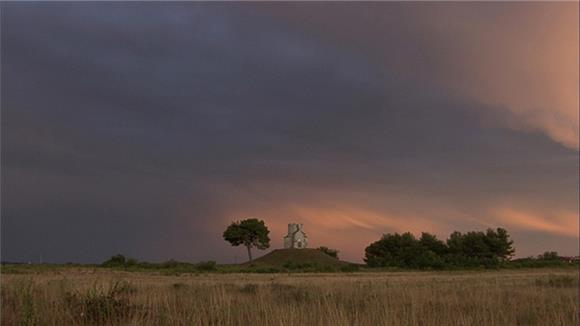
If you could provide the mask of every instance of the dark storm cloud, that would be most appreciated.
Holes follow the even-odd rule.
[[[428,214],[424,217],[438,223],[437,216],[428,216],[430,203],[470,212],[495,203],[498,198],[532,199],[543,208],[558,197],[556,206],[575,210],[574,188],[577,183],[577,153],[538,133],[524,133],[500,127],[490,105],[451,92],[437,84],[375,64],[364,54],[338,42],[325,42],[286,21],[279,21],[260,5],[183,3],[179,4],[141,3],[2,3],[2,242],[3,260],[36,260],[40,252],[49,260],[98,261],[118,251],[145,259],[232,259],[220,237],[223,225],[239,214],[261,214],[284,211],[289,205],[309,207],[339,201],[383,212]],[[440,220],[441,224],[470,227],[473,222]],[[272,216],[272,224],[281,225],[293,216]],[[429,204],[408,207],[409,201],[416,199]],[[536,188],[549,189],[548,196]]]

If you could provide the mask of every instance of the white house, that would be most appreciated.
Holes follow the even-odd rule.
[[[308,239],[306,234],[304,231],[303,224],[298,224],[292,223],[288,225],[288,234],[284,238],[284,248],[307,248]]]

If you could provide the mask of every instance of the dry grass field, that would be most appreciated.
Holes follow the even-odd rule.
[[[96,268],[65,268],[58,270],[24,274],[2,274],[2,325],[263,325],[512,325],[578,325],[578,272],[573,269],[553,269],[445,272],[420,272],[304,274],[193,274],[167,277],[159,274],[119,272]]]

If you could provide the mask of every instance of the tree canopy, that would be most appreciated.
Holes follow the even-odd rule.
[[[436,236],[428,233],[423,233],[419,239],[409,232],[401,234],[386,234],[379,240],[369,245],[365,250],[365,262],[372,267],[426,268],[461,267],[478,266],[493,267],[504,261],[509,260],[514,253],[513,244],[506,229],[499,228],[495,230],[489,229],[485,232],[470,231],[464,234],[456,231],[452,233],[446,241],[439,240]]]
[[[259,220],[255,218],[249,218],[244,220],[231,223],[224,232],[223,235],[224,239],[234,246],[244,245],[247,248],[249,260],[252,260],[251,248],[254,247],[261,250],[269,248],[270,244],[269,231],[263,220]]]

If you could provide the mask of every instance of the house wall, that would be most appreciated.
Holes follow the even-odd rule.
[[[292,238],[288,236],[285,236],[284,239],[284,247],[285,249],[292,248]]]
[[[303,230],[303,224],[296,224],[292,223],[288,225],[288,234],[284,238],[284,248],[306,248],[308,243],[307,237]]]
[[[294,248],[306,248],[307,246],[307,238],[303,232],[302,231],[298,231],[300,232],[295,233],[294,238]]]

